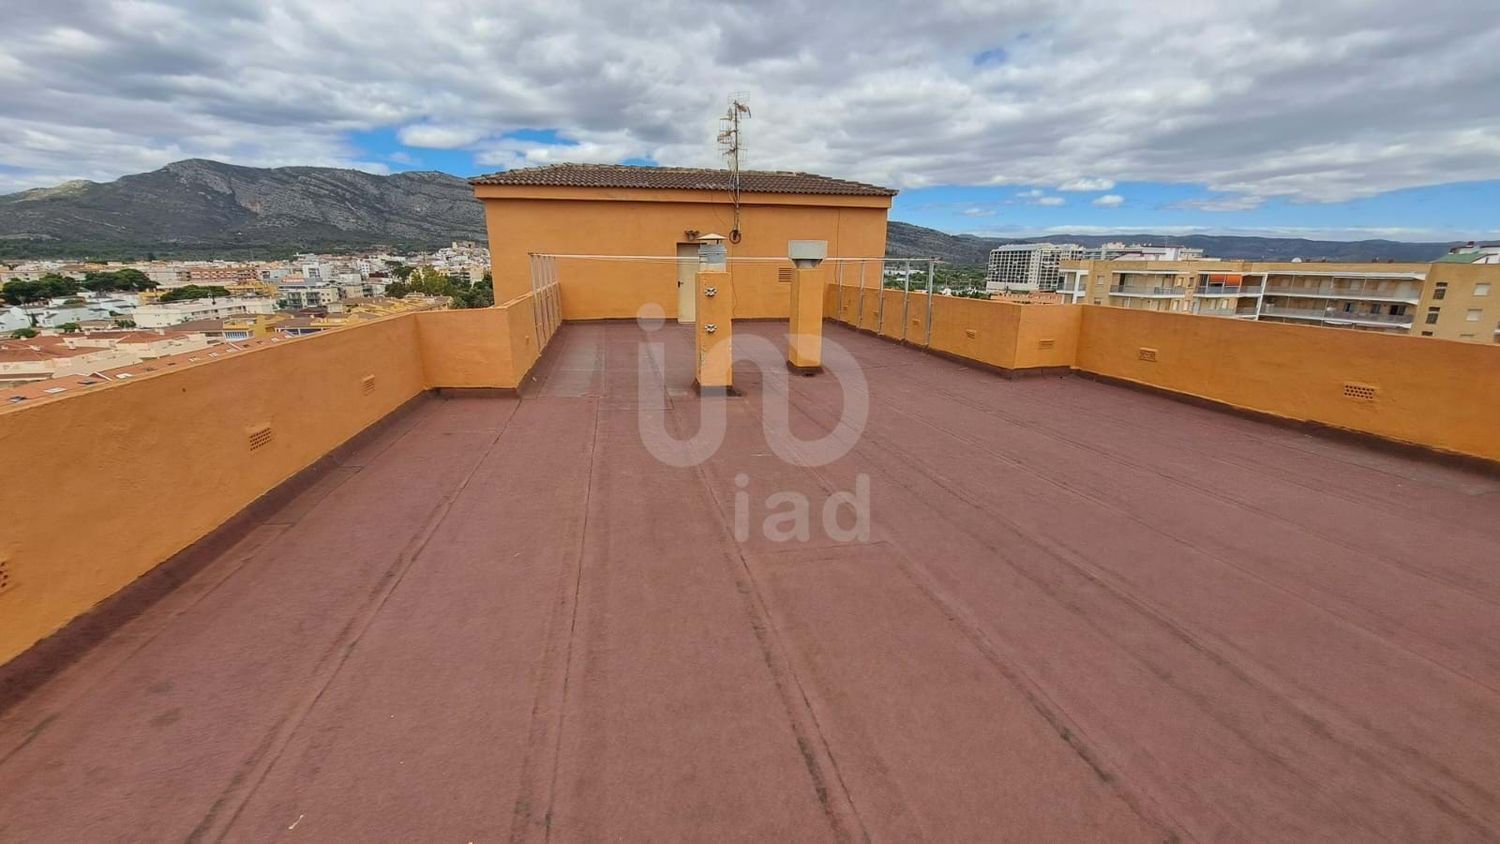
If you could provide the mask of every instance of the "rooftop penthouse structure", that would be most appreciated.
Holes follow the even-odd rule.
[[[570,197],[490,193],[490,212],[523,218],[528,208],[571,226],[544,249],[492,238],[496,283],[525,287],[491,309],[404,313],[80,393],[0,408],[0,474],[0,578],[0,837],[22,839],[307,837],[314,840],[883,839],[1480,839],[1500,828],[1500,612],[1500,519],[1500,347],[1083,304],[1016,304],[882,288],[883,262],[832,238],[820,268],[769,260],[775,225],[816,238],[884,217],[798,193],[741,209],[741,253],[731,244],[712,305],[755,313],[718,326],[735,334],[734,392],[711,397],[693,390],[704,323],[678,324],[676,236],[724,231],[730,197],[715,189],[589,186]],[[788,373],[782,269],[823,279],[824,372]],[[616,252],[572,246],[582,219]]]

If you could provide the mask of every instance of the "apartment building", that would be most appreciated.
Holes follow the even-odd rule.
[[[1064,280],[1059,290],[1066,302],[1298,324],[1320,325],[1479,342],[1495,342],[1500,336],[1500,294],[1491,292],[1500,286],[1500,264],[1438,262],[1431,264],[1257,262],[1239,261],[1069,261],[1059,267]]]
[[[1217,260],[1205,258],[1203,249],[1182,246],[1137,244],[1126,244],[1122,242],[1110,242],[1094,248],[1087,249],[1084,258],[1090,260],[1163,260],[1170,261]]]
[[[275,312],[275,301],[263,298],[229,298],[225,299],[204,299],[142,306],[134,311],[132,318],[139,328],[163,328],[195,320],[218,319],[257,314],[270,314]]]
[[[990,252],[986,276],[986,289],[992,293],[1015,292],[1048,292],[1058,290],[1063,280],[1059,272],[1060,261],[1086,259],[1088,250],[1077,244],[1019,243],[1000,246]]]
[[[285,283],[277,286],[277,297],[287,308],[298,309],[324,306],[338,301],[342,296],[340,288],[331,285],[310,281],[303,283]]]
[[[193,263],[186,266],[188,283],[201,286],[217,286],[228,287],[247,284],[258,280],[258,267],[253,264],[214,263]]]

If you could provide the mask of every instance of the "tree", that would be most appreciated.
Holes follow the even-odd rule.
[[[397,278],[403,281],[407,279],[413,274],[414,268],[408,265],[402,264],[392,266],[391,271]]]
[[[54,273],[47,273],[35,281],[15,280],[6,283],[0,294],[7,304],[16,305],[32,304],[54,298],[68,297],[78,293],[81,287],[77,280]]]
[[[411,292],[409,285],[402,281],[396,281],[386,286],[386,296],[393,298],[402,298]]]
[[[115,319],[113,322],[114,326],[118,328],[136,328],[136,323],[130,319]]]
[[[182,287],[170,289],[157,300],[162,304],[180,301],[195,300],[205,298],[226,298],[230,295],[225,288],[220,286],[204,286],[188,284]]]
[[[15,339],[29,339],[38,336],[38,331],[33,328],[22,328],[12,332],[11,337]]]
[[[81,325],[77,322],[68,322],[58,326],[60,332],[68,334],[79,333],[82,329]]]
[[[95,292],[124,291],[142,291],[156,288],[157,284],[138,269],[126,268],[114,271],[90,272],[85,274],[84,287]]]

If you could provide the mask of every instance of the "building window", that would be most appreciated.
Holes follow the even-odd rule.
[[[1466,313],[1466,321],[1471,322],[1478,322],[1482,315],[1482,309],[1469,309]]]
[[[1429,330],[1425,330],[1421,332],[1421,336],[1428,337],[1433,336],[1434,332]]]
[[[1491,283],[1476,283],[1474,290],[1473,295],[1479,297],[1488,296],[1490,291]]]
[[[1433,296],[1434,300],[1442,300],[1445,298],[1447,290],[1447,283],[1440,282],[1436,284],[1434,294]]]
[[[1438,321],[1440,309],[1436,307],[1429,307],[1426,317],[1426,324],[1436,324]]]

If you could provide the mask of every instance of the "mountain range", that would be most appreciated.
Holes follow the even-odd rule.
[[[431,248],[456,240],[485,240],[483,213],[466,180],[437,171],[377,175],[353,170],[317,167],[251,168],[195,158],[106,183],[77,181],[0,196],[0,260],[40,257],[142,258],[149,255],[187,257],[268,257],[300,251],[338,251],[372,247]],[[1265,260],[1305,259],[1431,261],[1445,253],[1451,244],[1370,240],[1350,242],[1279,238],[1196,235],[1170,238],[1172,244],[1202,248],[1214,257]],[[1033,241],[1042,238],[992,238],[949,233],[893,220],[888,231],[887,254],[896,257],[935,257],[959,265],[983,266],[989,250],[1000,244]],[[1053,234],[1044,239],[1093,246],[1106,242],[1161,243],[1169,239],[1144,231],[1126,235]]]

